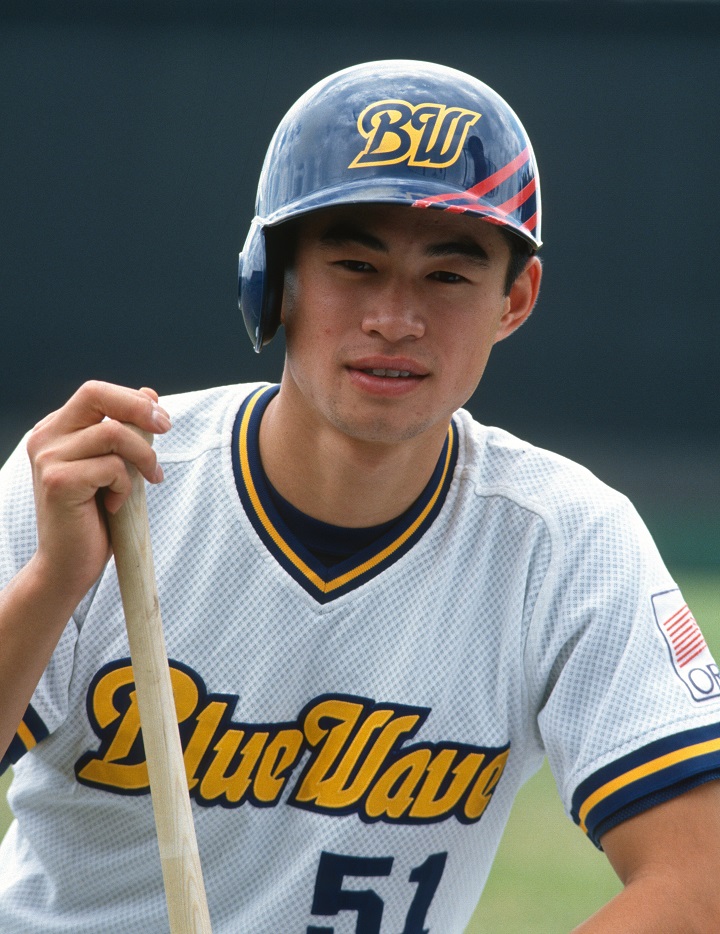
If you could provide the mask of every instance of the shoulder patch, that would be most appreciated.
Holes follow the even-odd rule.
[[[652,601],[656,622],[666,643],[674,671],[689,691],[694,701],[701,702],[720,696],[720,671],[689,608],[685,602],[679,589],[675,589],[652,595]]]

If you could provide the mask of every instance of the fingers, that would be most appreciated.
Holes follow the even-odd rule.
[[[97,488],[116,485],[118,472],[127,473],[124,462],[132,463],[150,483],[156,483],[162,480],[162,471],[158,463],[155,451],[142,437],[126,425],[112,419],[106,419],[101,422],[67,434],[59,434],[45,439],[42,448],[36,451],[33,459],[36,469],[41,470],[52,464],[69,464],[88,461],[97,469]],[[114,467],[108,475],[111,463]]]
[[[130,494],[132,485],[125,462],[120,456],[108,455],[82,460],[65,461],[55,457],[47,459],[47,465],[41,456],[37,470],[38,484],[41,492],[38,512],[40,517],[64,513],[63,519],[89,504],[93,504],[99,490],[107,491],[106,496],[111,494],[112,512],[116,510]]]
[[[98,503],[103,501],[108,512],[115,513],[130,495],[132,484],[128,465],[132,465],[151,483],[159,482],[163,475],[153,448],[131,425],[153,434],[165,433],[170,427],[169,415],[158,403],[157,392],[147,387],[137,390],[97,381],[85,384],[60,408],[40,421],[29,435],[27,448],[32,464],[38,531],[38,565],[54,578],[72,582],[79,595],[96,579],[108,557],[109,545],[106,522]]]
[[[106,418],[134,424],[150,433],[163,433],[171,428],[168,414],[158,403],[157,392],[146,387],[138,390],[98,381],[90,381],[82,385],[64,406],[46,417],[35,426],[34,432],[51,429],[52,434],[65,434],[81,430]]]
[[[94,506],[97,491],[105,490],[106,507],[114,513],[129,495],[131,487],[127,464],[132,464],[150,483],[158,483],[164,478],[153,447],[129,425],[134,425],[150,433],[165,433],[171,426],[168,414],[158,403],[157,392],[147,387],[137,390],[92,380],[83,385],[64,406],[41,420],[32,431],[27,447],[33,468],[38,506],[43,503],[50,512],[67,511],[67,507]]]
[[[36,425],[29,438],[28,451],[34,464],[58,461],[70,462],[113,454],[135,465],[149,482],[158,482],[163,478],[152,448],[124,423],[131,423],[148,432],[156,434],[168,431],[171,425],[168,413],[158,404],[156,391],[146,388],[136,390],[107,383],[92,381],[83,385],[63,407],[47,416]]]
[[[147,387],[141,387],[140,392],[145,394],[149,396],[154,402],[158,402],[159,397],[157,393],[154,389]]]

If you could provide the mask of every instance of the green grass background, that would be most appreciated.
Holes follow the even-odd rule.
[[[517,799],[486,888],[466,934],[559,934],[567,932],[591,914],[619,890],[620,885],[606,860],[564,814],[547,765],[522,789]],[[676,572],[676,578],[716,657],[720,658],[720,574],[697,571]],[[7,774],[0,779],[0,836],[12,818],[5,801],[5,792],[11,776]]]

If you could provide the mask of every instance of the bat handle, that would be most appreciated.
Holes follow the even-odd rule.
[[[115,515],[107,515],[127,629],[167,904],[171,934],[212,934],[189,795],[158,599],[143,476],[131,465],[127,465],[132,479],[132,494]],[[135,428],[151,444],[152,435]]]

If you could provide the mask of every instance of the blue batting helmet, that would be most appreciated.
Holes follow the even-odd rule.
[[[282,251],[273,245],[273,231],[289,219],[332,205],[385,202],[471,214],[500,226],[527,242],[532,252],[540,247],[541,208],[538,172],[531,144],[517,116],[498,94],[477,79],[449,67],[417,61],[395,60],[369,63],[347,68],[317,83],[300,98],[281,121],[270,144],[260,177],[254,218],[239,261],[239,305],[256,352],[273,337],[279,325],[284,267]]]

